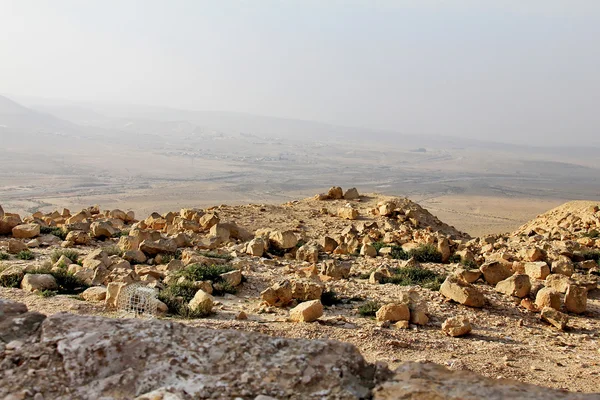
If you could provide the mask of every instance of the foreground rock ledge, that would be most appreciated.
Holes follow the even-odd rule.
[[[46,318],[41,314],[27,311],[25,305],[0,299],[0,399],[28,399],[39,393],[46,399],[229,399],[233,398],[254,399],[261,395],[281,399],[359,399],[364,398],[387,399],[494,399],[509,398],[532,399],[599,399],[599,395],[583,395],[560,392],[517,382],[484,378],[471,372],[453,372],[434,364],[407,363],[400,367],[393,378],[375,388],[377,381],[393,376],[388,369],[367,363],[354,346],[340,342],[277,338],[241,331],[195,328],[182,324],[157,320],[113,319],[60,313]]]

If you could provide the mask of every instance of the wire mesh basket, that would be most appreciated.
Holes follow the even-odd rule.
[[[138,284],[132,284],[123,288],[120,293],[118,299],[118,311],[137,317],[153,317],[157,315],[157,307],[158,303],[157,298],[157,290],[154,288],[148,287]]]

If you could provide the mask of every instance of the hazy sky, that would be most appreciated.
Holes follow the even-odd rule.
[[[483,0],[345,1],[325,0],[253,1],[51,0],[0,0],[0,93],[169,106],[188,109],[238,111],[400,131],[549,144],[589,140],[599,143],[600,131],[600,0]]]

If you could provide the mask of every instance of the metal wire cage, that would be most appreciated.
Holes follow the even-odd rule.
[[[144,286],[139,284],[132,284],[122,289],[118,299],[118,311],[128,314],[132,314],[136,317],[153,317],[157,315],[157,290],[153,288]]]

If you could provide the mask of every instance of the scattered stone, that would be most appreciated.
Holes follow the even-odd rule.
[[[479,268],[482,273],[486,282],[491,285],[495,285],[499,282],[508,278],[513,274],[512,270],[504,264],[500,262],[496,261],[492,261],[484,264]]]
[[[473,307],[483,307],[485,303],[485,299],[483,293],[479,291],[476,287],[462,280],[455,276],[449,275],[440,287],[440,293],[447,298],[461,304]]]
[[[410,321],[410,312],[409,308],[406,304],[398,303],[393,303],[384,305],[376,312],[376,317],[377,321],[388,321],[392,322],[403,321]]]
[[[546,322],[563,331],[567,326],[568,322],[568,317],[564,314],[551,307],[544,307],[541,312],[541,319]]]
[[[193,299],[189,303],[189,308],[194,311],[201,311],[207,314],[211,312],[214,304],[214,300],[212,296],[200,289],[196,293]]]
[[[337,215],[341,218],[349,220],[355,220],[357,219],[359,215],[359,211],[356,209],[350,206],[347,206],[343,207],[339,207],[337,211]]]
[[[586,311],[587,301],[587,289],[579,286],[571,284],[568,288],[566,292],[565,299],[565,306],[568,311],[577,314],[581,314]]]
[[[550,268],[544,260],[539,262],[531,262],[525,263],[524,268],[524,272],[529,276],[534,279],[545,280],[550,273]]]
[[[105,287],[90,287],[83,292],[82,291],[81,296],[84,300],[89,301],[103,301],[106,299],[107,293],[107,288]]]
[[[360,198],[360,196],[358,190],[355,188],[350,188],[344,193],[343,198],[346,200],[355,200]]]
[[[323,315],[323,306],[320,300],[313,300],[301,303],[297,306],[290,310],[290,320],[294,322],[313,322]]]
[[[31,274],[27,273],[29,274],[25,274],[21,282],[21,289],[31,292],[35,292],[47,290],[54,290],[58,289],[58,285],[53,275],[47,274]]]
[[[496,290],[501,293],[511,296],[515,296],[521,298],[528,296],[531,288],[531,284],[528,275],[516,274],[502,281],[498,282],[496,286]]]
[[[472,327],[467,317],[452,317],[445,320],[442,325],[442,330],[447,336],[457,337],[466,335],[470,333],[472,329]]]
[[[537,292],[535,304],[537,305],[538,309],[542,309],[546,307],[552,308],[556,310],[560,310],[561,301],[560,300],[560,296],[559,292],[554,289],[550,287],[545,287]]]

